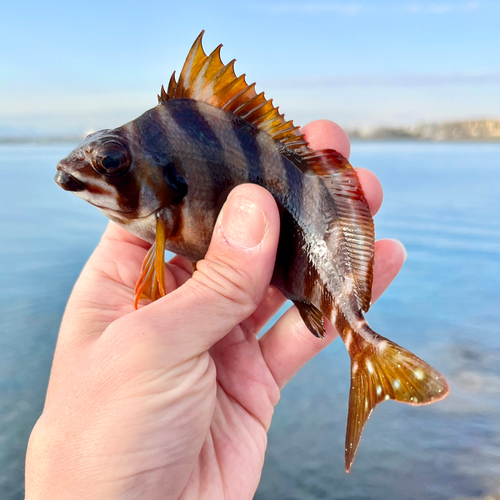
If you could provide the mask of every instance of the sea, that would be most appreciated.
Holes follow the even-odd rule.
[[[344,473],[344,441],[349,383],[349,358],[341,341],[337,340],[307,364],[284,389],[270,429],[265,465],[255,500],[441,500],[480,499],[500,494],[500,143],[353,142],[351,160],[354,165],[374,170],[384,185],[384,204],[375,218],[377,238],[399,238],[407,248],[408,258],[399,276],[367,315],[373,329],[418,354],[447,376],[452,391],[445,401],[429,406],[413,407],[391,401],[379,405],[367,424],[352,472]],[[83,266],[99,240],[107,222],[100,212],[54,184],[55,164],[73,148],[73,144],[0,145],[0,500],[23,500],[24,457],[31,428],[41,413],[58,329],[68,296]]]

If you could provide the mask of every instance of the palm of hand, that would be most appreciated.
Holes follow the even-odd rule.
[[[285,300],[276,290],[270,289],[260,307],[250,316],[210,349],[209,354],[201,353],[197,359],[187,359],[184,366],[176,364],[176,381],[165,383],[163,370],[158,371],[158,377],[143,386],[131,374],[138,369],[134,360],[126,366],[126,373],[120,366],[120,396],[133,406],[134,399],[141,408],[148,406],[144,400],[162,391],[172,393],[181,388],[192,400],[181,400],[178,415],[169,396],[146,415],[141,411],[141,427],[147,427],[165,419],[166,411],[179,417],[175,422],[165,422],[160,436],[149,450],[144,449],[145,438],[129,443],[129,474],[141,474],[146,469],[164,469],[165,478],[171,476],[169,459],[177,448],[196,447],[202,442],[201,450],[190,464],[185,464],[181,471],[174,466],[176,476],[181,473],[185,475],[185,489],[179,498],[235,498],[243,491],[255,491],[260,477],[267,442],[266,433],[270,425],[274,407],[279,398],[279,388],[265,360],[256,334]],[[116,348],[116,326],[130,314],[135,315],[133,304],[135,282],[146,251],[146,244],[113,224],[110,224],[99,247],[89,261],[74,291],[68,308],[76,312],[71,321],[79,325],[87,321],[87,333],[79,331],[79,338],[86,337],[88,344],[84,350],[90,356],[98,354],[99,361],[106,357],[108,348]],[[50,407],[51,397],[59,403],[65,388],[52,387],[60,380],[68,381],[68,369],[78,378],[89,361],[78,348],[78,356],[67,356],[74,346],[66,346],[66,339],[61,339],[53,368],[66,370],[65,376],[52,377],[47,400]],[[174,291],[189,278],[190,263],[177,257],[167,266],[166,277],[167,293]],[[141,358],[139,362],[151,372],[156,360]],[[186,390],[185,384],[195,383],[196,390]],[[187,439],[180,429],[189,429],[190,434]],[[124,425],[137,418],[129,415]],[[113,421],[115,432],[120,422]],[[134,453],[138,457],[134,466]],[[115,478],[119,483],[123,478]]]

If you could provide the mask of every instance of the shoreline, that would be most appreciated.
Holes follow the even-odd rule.
[[[355,134],[350,135],[348,131],[347,133],[351,142],[359,142],[382,143],[390,142],[413,143],[465,143],[469,144],[474,143],[478,144],[481,143],[489,144],[500,143],[500,137],[480,138],[460,138],[456,139],[452,138],[437,138],[392,136],[382,137],[362,137]],[[80,136],[76,137],[72,136],[70,137],[58,137],[36,138],[0,138],[0,145],[10,145],[14,146],[21,145],[49,145],[66,144],[70,143],[79,144],[84,138]]]

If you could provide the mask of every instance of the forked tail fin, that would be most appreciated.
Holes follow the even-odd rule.
[[[364,426],[376,405],[382,401],[391,399],[415,405],[429,404],[445,397],[449,391],[448,385],[444,376],[422,360],[407,350],[386,339],[379,337],[380,341],[377,346],[371,346],[358,354],[352,356],[351,365],[351,381],[345,451],[345,461],[346,473],[351,468]]]

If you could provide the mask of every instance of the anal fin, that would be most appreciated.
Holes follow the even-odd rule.
[[[156,238],[148,252],[143,262],[141,270],[141,274],[135,288],[135,298],[134,305],[137,310],[138,304],[141,299],[149,299],[154,301],[166,294],[164,276],[165,263],[164,258],[166,234],[165,224],[162,219],[158,216],[156,228]]]
[[[345,450],[345,461],[346,473],[351,469],[364,426],[376,405],[385,400],[391,399],[414,405],[422,405],[429,404],[444,398],[449,393],[449,387],[443,375],[409,351],[382,337],[378,336],[379,341],[377,345],[371,344],[363,351],[352,356],[351,365],[351,382]]]
[[[314,306],[308,303],[297,301],[293,301],[299,312],[304,322],[313,335],[319,338],[324,338],[325,334],[324,325],[324,320],[323,313],[318,309]]]

